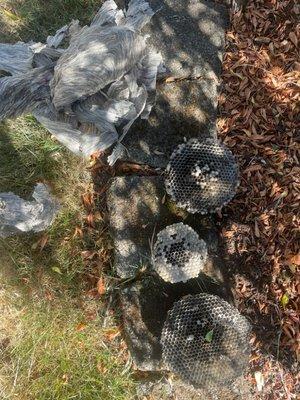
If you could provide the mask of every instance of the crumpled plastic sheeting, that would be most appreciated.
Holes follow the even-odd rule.
[[[139,33],[142,27],[149,22],[154,13],[146,0],[131,0],[126,11],[119,10],[114,0],[108,0],[103,4],[90,26],[80,27],[78,21],[74,21],[69,25],[58,30],[54,36],[49,36],[46,44],[36,43],[28,44],[32,59],[31,63],[32,67],[27,73],[24,66],[19,68],[18,74],[0,79],[0,119],[15,117],[22,113],[31,111],[37,119],[42,124],[63,144],[76,154],[86,156],[98,151],[103,151],[115,144],[115,148],[108,160],[111,165],[122,155],[125,149],[121,142],[137,118],[147,119],[155,102],[157,73],[162,71],[162,54],[147,48],[146,38]],[[62,41],[67,38],[70,43],[67,49],[59,48]]]
[[[60,58],[64,51],[63,49],[57,49],[52,47],[48,47],[47,45],[40,43],[36,43],[32,45],[31,44],[30,48],[34,54],[33,57],[33,66],[36,67],[41,67],[48,66],[52,64]]]
[[[107,0],[102,6],[94,18],[90,26],[95,25],[118,25],[122,23],[125,18],[124,12],[121,10],[119,10],[117,5],[114,0]]]
[[[47,41],[47,46],[51,48],[51,47],[56,48],[58,47],[68,34],[69,32],[69,25],[65,25],[65,26],[59,29],[54,36],[48,36]]]
[[[126,15],[126,20],[125,24],[129,27],[135,31],[140,31],[146,24],[150,22],[151,19],[154,14],[154,12],[147,1],[141,0],[131,0],[128,5],[128,9]]]
[[[55,48],[68,36],[70,28],[76,25],[75,21],[68,26],[65,26],[57,31],[54,36],[49,36],[46,45],[41,43],[18,43],[14,45],[6,44],[0,44],[0,73],[2,71],[8,75],[0,79],[0,121],[7,118],[15,118],[24,113],[33,111],[40,103],[50,99],[50,89],[49,84],[53,77],[55,63],[59,58],[64,50]]]
[[[21,233],[30,232],[39,232],[48,228],[52,223],[60,208],[58,201],[51,196],[49,187],[41,183],[38,183],[35,188],[32,196],[35,201],[27,201],[12,193],[0,193],[0,236],[2,238]]]
[[[145,56],[147,49],[145,38],[126,25],[126,17],[124,25],[115,25],[115,22],[104,24],[100,9],[99,16],[100,23],[83,28],[81,32],[75,36],[69,47],[58,61],[51,86],[54,106],[58,109],[62,109],[84,97],[95,93],[115,81],[119,80],[127,73]]]
[[[42,55],[45,57],[52,63],[54,59],[58,59],[61,55],[64,49],[56,49],[69,34],[70,29],[76,25],[76,20],[71,24],[65,26],[57,31],[55,35],[47,37],[47,44],[37,43],[32,42],[28,43],[19,42],[15,44],[0,44],[0,75],[12,75],[25,73],[31,70],[35,66],[45,66],[45,63],[39,63],[39,59]]]

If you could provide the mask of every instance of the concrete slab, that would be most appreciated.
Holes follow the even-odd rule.
[[[124,142],[129,154],[124,159],[139,163],[146,164],[159,168],[165,168],[169,157],[176,146],[186,138],[197,137],[204,137],[215,135],[215,128],[219,79],[221,74],[221,62],[225,44],[225,31],[228,24],[228,11],[227,7],[209,0],[149,0],[153,9],[158,10],[151,22],[145,29],[145,33],[149,35],[149,45],[154,47],[162,53],[167,72],[164,76],[182,79],[189,78],[199,78],[195,80],[181,81],[157,85],[157,102],[148,121],[137,121],[131,129]]]
[[[183,142],[185,138],[189,139],[193,137],[203,138],[216,136],[217,101],[218,91],[217,81],[213,80],[202,80],[180,81],[171,83],[159,84],[157,90],[157,102],[150,116],[149,120],[144,121],[140,120],[136,122],[127,135],[123,143],[129,151],[125,159],[138,163],[150,165],[157,168],[165,168],[168,162],[170,156],[177,145]]]
[[[151,253],[150,248],[151,239],[155,231],[160,229],[176,218],[169,215],[168,210],[162,203],[164,195],[164,188],[162,178],[158,177],[150,177],[128,176],[126,177],[118,177],[113,180],[109,190],[107,202],[110,216],[110,225],[114,243],[114,266],[117,275],[122,278],[131,278],[135,276],[142,267],[150,264]]]
[[[163,178],[158,176],[151,177],[141,176],[126,176],[114,178],[108,193],[107,203],[109,208],[110,226],[114,242],[114,265],[116,274],[123,279],[134,278],[142,267],[151,270],[151,244],[159,231],[168,225],[177,222],[183,222],[189,225],[198,232],[199,236],[206,241],[208,248],[208,256],[204,271],[207,275],[219,282],[225,282],[224,277],[223,263],[219,251],[218,235],[213,223],[212,217],[192,215],[178,209],[171,203],[166,200]]]
[[[172,308],[174,302],[179,301],[183,296],[205,292],[216,294],[224,298],[228,299],[228,295],[224,286],[209,277],[202,272],[198,278],[192,279],[185,283],[179,283],[173,284],[165,282],[157,276],[153,275],[146,275],[140,280],[122,290],[120,297],[120,302],[122,311],[126,340],[133,359],[138,369],[144,371],[159,371],[165,368],[162,361],[162,351],[160,343],[162,328],[167,316],[167,312]]]
[[[154,375],[142,381],[137,385],[137,400],[143,400],[147,399],[156,400],[180,400],[184,399],[193,400],[214,400],[216,397],[204,390],[196,389],[191,386],[186,384],[179,379],[174,379],[174,377],[170,380],[163,376],[156,376]],[[217,398],[224,400],[254,400],[255,397],[251,390],[249,382],[243,377],[240,377],[234,382],[231,388],[224,388],[219,390]]]
[[[133,358],[138,369],[146,371],[158,371],[162,369],[160,338],[162,327],[169,309],[184,295],[204,292],[216,294],[226,299],[231,299],[231,293],[227,285],[226,274],[220,254],[218,234],[211,217],[205,217],[190,215],[177,209],[172,203],[166,201],[163,181],[162,177],[130,176],[114,178],[108,194],[108,203],[112,236],[114,241],[114,266],[116,274],[123,279],[135,279],[135,282],[121,291],[120,301],[124,323],[124,329],[129,347]],[[156,234],[163,228],[170,224],[182,221],[189,225],[198,232],[199,236],[206,241],[208,249],[208,258],[203,271],[197,279],[192,279],[185,283],[170,284],[165,282],[156,274],[151,265],[151,242],[156,239]]]
[[[168,71],[167,75],[173,76],[177,78],[195,77],[212,78],[218,78],[221,72],[221,64],[225,43],[225,31],[229,23],[228,10],[226,6],[209,0],[148,0],[153,9],[158,11],[152,19],[150,23],[145,29],[145,33],[149,34],[149,39],[147,43],[161,52]]]

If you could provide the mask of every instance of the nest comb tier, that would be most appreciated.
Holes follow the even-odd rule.
[[[186,143],[178,146],[171,156],[170,161],[167,167],[165,181],[166,190],[178,207],[185,209],[191,213],[195,213],[206,214],[216,212],[229,202],[235,195],[239,182],[239,173],[237,164],[233,155],[229,149],[217,140],[209,138],[202,141],[196,139],[192,139]]]
[[[171,283],[184,282],[190,279],[197,277],[202,269],[203,269],[207,258],[207,248],[206,244],[191,227],[182,223],[177,223],[167,227],[158,233],[156,242],[153,250],[153,267],[163,280]]]
[[[225,386],[229,387],[232,382],[243,374],[248,365],[250,352],[249,343],[251,329],[247,320],[239,314],[238,310],[222,299],[217,296],[202,293],[194,296],[189,295],[176,302],[169,312],[163,328],[161,339],[164,361],[169,370],[179,375],[183,380],[197,388],[212,390]]]

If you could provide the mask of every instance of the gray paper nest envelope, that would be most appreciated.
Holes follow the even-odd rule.
[[[33,231],[34,232],[39,232],[44,230],[51,225],[58,212],[60,207],[57,201],[51,196],[49,188],[40,182],[35,188],[32,196],[34,200],[30,201],[23,200],[18,196],[12,193],[0,193],[0,238],[7,237],[15,234]]]
[[[16,117],[29,111],[63,144],[76,154],[87,156],[98,150],[107,150],[111,145],[115,146],[109,160],[111,165],[123,154],[124,148],[120,143],[138,116],[147,120],[155,100],[156,80],[157,72],[163,69],[161,54],[149,48],[146,37],[141,35],[141,30],[150,20],[154,12],[145,0],[131,0],[126,11],[119,10],[114,0],[108,0],[103,5],[93,20],[90,26],[80,27],[78,21],[74,21],[69,25],[62,28],[53,36],[48,37],[46,44],[36,43],[18,43],[14,45],[0,44],[0,109],[0,120]],[[59,47],[67,39],[70,47],[64,48]]]

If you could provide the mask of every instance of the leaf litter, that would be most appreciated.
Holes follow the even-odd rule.
[[[231,15],[231,31],[227,33],[227,46],[223,64],[223,85],[219,100],[220,114],[218,129],[223,140],[234,152],[239,162],[241,173],[241,183],[238,195],[222,214],[227,214],[227,222],[222,231],[227,259],[240,259],[238,263],[233,261],[230,276],[233,286],[235,299],[240,310],[250,318],[254,326],[253,349],[249,379],[256,386],[257,372],[262,373],[259,399],[295,399],[300,390],[300,379],[298,365],[300,358],[300,273],[299,268],[300,248],[299,244],[300,208],[300,159],[299,130],[300,92],[299,88],[300,78],[298,38],[300,32],[299,19],[300,7],[296,0],[260,0],[249,1],[245,10]]]

